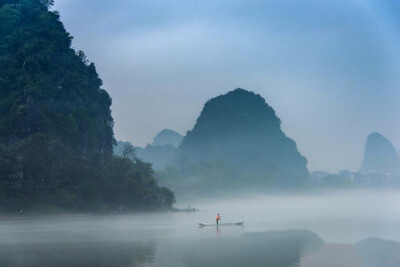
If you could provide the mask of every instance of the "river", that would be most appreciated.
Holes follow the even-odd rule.
[[[179,199],[175,207],[186,208],[188,204],[200,211],[194,212],[173,212],[119,215],[95,215],[4,218],[0,220],[0,266],[39,266],[43,267],[72,266],[267,266],[353,266],[400,266],[400,227],[400,191],[343,191],[339,192],[304,194],[245,195],[220,199]],[[216,213],[221,213],[222,223],[244,221],[244,226],[220,226],[198,227],[199,222],[215,222]]]

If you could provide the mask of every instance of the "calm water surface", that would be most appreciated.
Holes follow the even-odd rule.
[[[366,192],[349,191],[325,194],[245,196],[215,200],[211,199],[197,200],[181,199],[175,206],[183,208],[190,204],[201,211],[195,212],[179,212],[144,214],[103,216],[68,216],[37,218],[4,219],[0,221],[0,266],[210,266],[386,266],[400,266],[400,227],[400,192],[392,191]],[[215,222],[216,213],[222,214],[222,222],[245,222],[244,226],[197,227],[199,222]]]

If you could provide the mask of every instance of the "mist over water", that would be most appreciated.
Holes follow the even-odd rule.
[[[251,195],[219,199],[178,199],[177,207],[186,208],[188,204],[200,211],[196,212],[179,212],[121,215],[43,217],[29,218],[5,218],[0,223],[0,266],[205,266],[209,265],[232,266],[243,266],[244,262],[251,263],[255,266],[264,266],[268,264],[275,266],[312,266],[321,251],[328,250],[334,254],[344,250],[346,255],[357,255],[358,261],[350,257],[341,259],[360,263],[362,253],[356,251],[354,243],[373,237],[387,240],[400,241],[400,214],[397,209],[400,205],[400,195],[398,191],[349,191],[351,190],[309,194]],[[198,223],[205,222],[214,223],[217,212],[221,214],[223,223],[245,221],[243,226],[198,227]],[[328,260],[330,253],[323,255]]]
[[[0,267],[129,266],[180,266],[365,267],[400,267],[400,159],[399,155],[400,109],[400,49],[398,5],[377,0],[287,1],[208,1],[0,0]]]

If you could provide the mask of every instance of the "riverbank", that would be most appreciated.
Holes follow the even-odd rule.
[[[195,208],[177,208],[173,207],[168,209],[152,210],[143,210],[124,212],[117,211],[111,212],[110,211],[104,212],[92,212],[94,213],[86,212],[75,212],[59,211],[39,212],[31,211],[23,212],[25,211],[16,212],[12,212],[0,213],[0,220],[7,220],[26,219],[45,218],[68,217],[83,217],[92,216],[115,215],[130,215],[148,213],[157,213],[180,212],[198,212],[199,210]]]

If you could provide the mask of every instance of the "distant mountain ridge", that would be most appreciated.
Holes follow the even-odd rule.
[[[153,139],[152,145],[155,146],[161,146],[165,145],[170,144],[176,147],[178,147],[182,141],[183,140],[183,136],[180,134],[172,130],[168,129],[164,129],[156,135]]]
[[[143,159],[144,161],[152,163],[154,170],[160,170],[170,163],[175,154],[177,147],[181,142],[183,138],[183,136],[176,132],[172,130],[168,129],[164,129],[155,136],[153,140],[152,144],[148,144],[144,147],[134,146],[137,157]],[[122,155],[123,147],[131,142],[117,141],[116,145],[114,148],[114,155]]]
[[[360,169],[361,172],[368,172],[372,171],[386,173],[400,173],[400,159],[394,146],[389,140],[379,133],[375,132],[370,134],[367,138],[364,156],[361,168]]]

